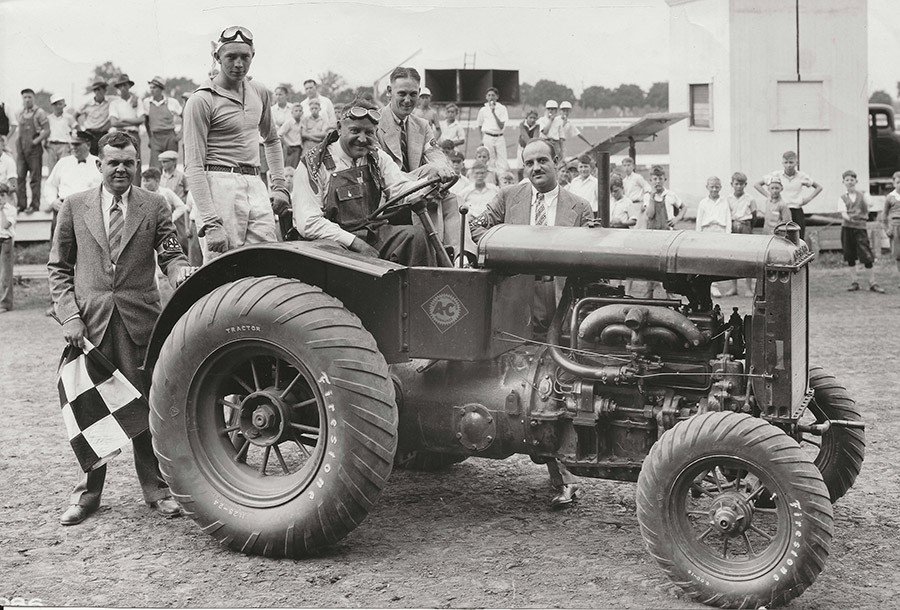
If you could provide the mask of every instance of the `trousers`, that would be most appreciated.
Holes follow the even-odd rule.
[[[258,176],[224,172],[206,171],[205,175],[209,185],[212,197],[232,249],[248,244],[271,242],[277,241],[276,225],[266,186]],[[201,237],[200,243],[204,264],[219,255],[208,251],[205,238]],[[193,216],[199,226],[201,220],[198,216]],[[195,204],[194,214],[200,213]]]
[[[487,134],[483,134],[482,145],[489,149],[491,158],[494,162],[495,170],[498,173],[509,170],[505,138],[501,135],[495,136]]]
[[[14,262],[14,240],[10,238],[2,238],[0,241],[0,308],[11,310],[13,306]]]
[[[36,211],[40,208],[41,196],[42,162],[43,154],[43,146],[38,145],[25,148],[19,147],[16,160],[17,172],[17,180],[16,189],[18,210],[23,211],[29,208],[26,186],[26,180],[28,180],[28,187],[30,187],[31,197],[30,209]]]

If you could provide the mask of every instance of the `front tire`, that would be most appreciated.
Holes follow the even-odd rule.
[[[235,550],[267,556],[304,556],[339,540],[361,523],[389,478],[396,448],[397,420],[394,391],[385,362],[373,338],[339,301],[300,281],[273,277],[252,277],[225,284],[196,302],[175,326],[162,348],[153,376],[150,424],[161,472],[184,509],[208,533]]]
[[[648,454],[639,477],[637,489],[637,515],[644,540],[650,552],[670,578],[697,601],[725,608],[753,608],[783,604],[799,595],[813,583],[825,564],[832,535],[833,515],[827,491],[820,474],[795,441],[778,428],[749,415],[726,412],[715,412],[694,416],[664,433]],[[774,509],[756,507],[766,489],[773,494]]]

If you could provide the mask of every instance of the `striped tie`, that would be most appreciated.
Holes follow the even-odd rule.
[[[407,132],[407,119],[403,118],[400,123],[401,131],[401,136],[400,140],[402,157],[402,170],[405,172],[410,172],[408,155]]]
[[[544,203],[544,193],[538,192],[535,199],[535,225],[541,226],[546,225],[547,218],[546,215],[546,209]]]
[[[115,195],[110,211],[109,228],[108,237],[111,261],[115,264],[118,260],[122,230],[124,225],[124,217],[122,209],[122,199],[120,195]]]

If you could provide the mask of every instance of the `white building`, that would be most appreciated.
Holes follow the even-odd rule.
[[[840,174],[850,168],[857,172],[861,186],[868,183],[867,84],[867,0],[666,0],[670,8],[670,48],[669,111],[691,113],[690,118],[670,127],[670,186],[695,210],[698,201],[706,195],[706,178],[714,174],[723,180],[723,193],[730,194],[730,175],[741,170],[749,177],[749,190],[761,203],[763,199],[751,185],[780,166],[782,153],[791,149],[799,154],[799,167],[824,187],[823,193],[805,208],[806,213],[836,212],[838,196],[844,192]]]

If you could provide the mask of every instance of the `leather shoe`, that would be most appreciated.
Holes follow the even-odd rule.
[[[583,494],[579,484],[575,483],[570,484],[564,484],[559,488],[559,493],[550,500],[550,507],[553,509],[563,508],[575,503]]]
[[[67,526],[80,524],[82,522],[97,509],[76,504],[73,504],[68,507],[60,517],[60,521],[61,525]]]
[[[156,512],[165,517],[170,518],[178,517],[182,516],[182,508],[173,497],[169,496],[155,502],[151,502],[150,505]]]

